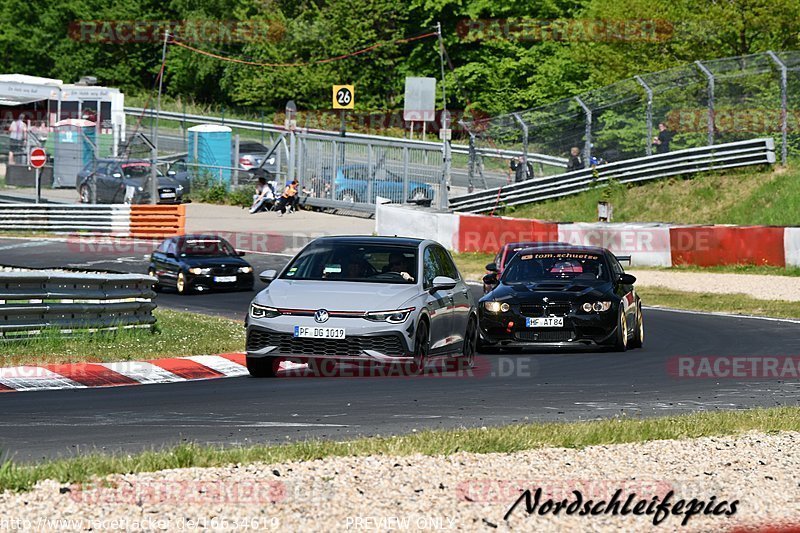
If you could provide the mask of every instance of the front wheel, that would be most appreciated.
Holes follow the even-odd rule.
[[[187,289],[185,276],[183,272],[180,272],[177,277],[176,285],[176,289],[178,293],[182,295],[186,293]]]
[[[429,337],[429,330],[427,322],[421,321],[417,329],[415,340],[413,359],[411,366],[411,374],[418,375],[423,373],[428,363],[429,347],[430,342]]]
[[[477,350],[478,336],[477,320],[472,316],[469,320],[465,334],[462,353],[458,360],[460,369],[470,369],[474,367],[475,363],[475,355]]]
[[[620,308],[615,342],[614,347],[616,351],[623,352],[627,350],[628,346],[628,335],[627,320],[625,315],[625,311],[622,304],[620,304]]]
[[[633,338],[630,343],[630,348],[641,348],[643,345],[644,338],[643,317],[641,307],[641,302],[637,306],[637,316],[635,329]]]
[[[280,362],[278,358],[270,356],[255,358],[246,358],[246,364],[248,371],[252,377],[276,377]]]

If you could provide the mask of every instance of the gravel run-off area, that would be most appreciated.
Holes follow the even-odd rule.
[[[736,436],[598,446],[577,449],[545,448],[515,453],[489,454],[460,453],[448,456],[400,456],[343,457],[303,462],[239,465],[221,468],[197,468],[112,476],[98,484],[79,486],[50,481],[40,482],[32,492],[0,494],[0,529],[53,530],[183,530],[199,528],[221,530],[332,531],[355,530],[390,531],[407,530],[530,531],[728,531],[736,527],[800,523],[800,432],[766,434],[754,432]],[[664,499],[672,490],[671,509],[677,508],[679,500],[685,500],[681,515],[665,515],[658,526],[653,526],[654,515],[563,515],[577,497],[572,491],[580,491],[584,501],[608,500],[620,489],[620,512],[632,492],[631,510],[639,500]],[[538,507],[529,515],[524,500],[504,519],[506,514],[525,489],[530,489],[534,504],[536,488],[543,489]],[[569,500],[556,517],[550,500]],[[690,504],[701,512],[681,525]],[[736,500],[736,513],[730,516],[703,513],[731,511]]]
[[[645,286],[662,287],[675,290],[704,293],[724,294],[741,293],[756,299],[769,300],[800,301],[800,277],[771,275],[763,275],[728,273],[686,272],[672,272],[661,270],[638,270],[634,268],[627,271],[637,278],[637,286]]]

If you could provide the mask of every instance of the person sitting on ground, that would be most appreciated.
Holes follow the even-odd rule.
[[[279,216],[283,216],[287,211],[287,206],[291,209],[294,203],[294,199],[297,195],[299,182],[295,179],[286,186],[281,196],[276,203],[276,207],[280,212]]]

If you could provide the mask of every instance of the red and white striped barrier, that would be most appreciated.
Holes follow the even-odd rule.
[[[51,364],[36,366],[24,366],[0,368],[0,392],[29,391],[123,386],[191,381],[243,376],[248,375],[244,353],[228,353],[216,355],[205,355],[175,358],[156,359],[147,361],[133,361],[102,363]],[[281,362],[281,370],[289,370],[303,365],[289,362]]]
[[[800,266],[800,228],[790,227],[711,225],[673,225],[653,223],[558,223],[527,219],[448,213],[438,213],[394,205],[379,205],[376,209],[376,234],[381,235],[392,235],[428,238],[438,241],[453,251],[495,253],[506,243],[524,241],[557,241],[571,244],[604,247],[619,255],[630,255],[632,266],[670,266],[682,264],[704,266],[743,264],[779,266]]]

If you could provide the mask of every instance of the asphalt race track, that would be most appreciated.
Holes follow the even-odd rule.
[[[313,377],[306,374],[273,379],[234,378],[172,384],[112,388],[0,394],[0,450],[21,461],[90,451],[133,451],[190,441],[212,444],[238,445],[315,438],[346,439],[361,436],[403,433],[430,428],[477,427],[527,421],[575,420],[620,416],[653,416],[694,411],[798,404],[800,381],[759,378],[678,378],[670,370],[677,356],[759,356],[796,355],[800,350],[800,324],[645,309],[646,348],[620,353],[605,352],[539,353],[479,355],[476,369],[468,376],[437,370],[423,377]],[[35,266],[65,265],[142,272],[147,268],[142,255],[80,254],[62,242],[4,240],[0,240],[0,264]],[[181,297],[170,294],[158,295],[160,305],[242,318],[251,295],[245,292]],[[283,256],[249,256],[257,271],[286,262]]]

